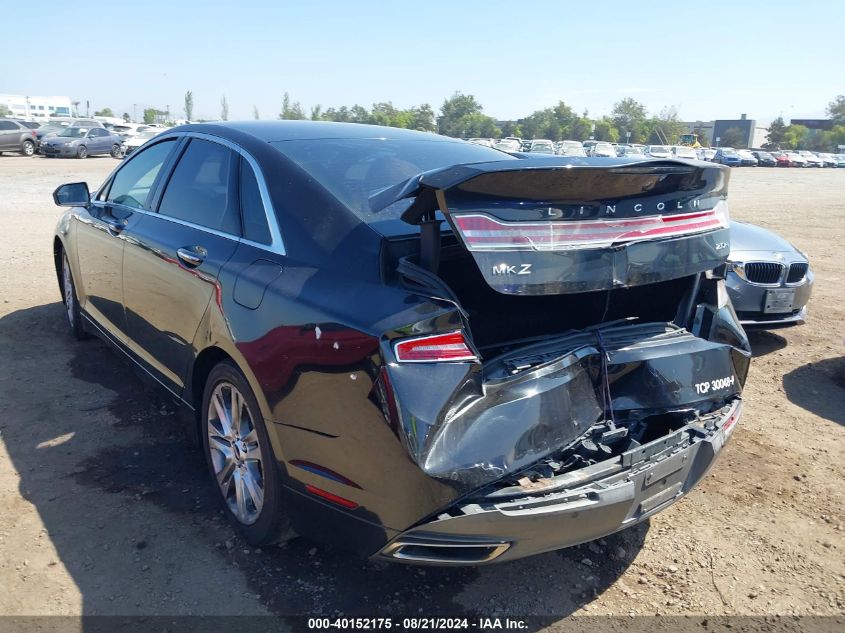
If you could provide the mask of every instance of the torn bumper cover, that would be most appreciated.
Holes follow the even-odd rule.
[[[640,522],[681,498],[705,475],[740,419],[743,402],[735,397],[729,404],[671,433],[608,460],[545,480],[539,491],[526,485],[526,490],[508,494],[491,489],[466,498],[432,519],[402,533],[381,550],[379,557],[417,564],[460,565],[509,560],[571,546],[605,536]]]
[[[625,324],[581,332],[523,348],[489,361],[482,371],[475,365],[445,364],[429,367],[390,367],[391,380],[399,405],[403,437],[415,462],[430,476],[450,482],[463,495],[537,462],[541,459],[576,442],[611,410],[619,418],[635,418],[659,412],[709,408],[739,394],[748,369],[749,354],[731,345],[706,340],[668,323]],[[456,392],[444,394],[424,387],[428,384],[460,384]],[[719,389],[703,391],[699,384],[701,376],[719,380]]]

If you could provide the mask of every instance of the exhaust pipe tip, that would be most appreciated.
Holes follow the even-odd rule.
[[[395,561],[416,564],[445,565],[475,565],[489,562],[499,557],[512,546],[510,542],[483,543],[467,541],[446,541],[416,537],[416,538],[401,538],[391,543],[381,551],[381,556]]]

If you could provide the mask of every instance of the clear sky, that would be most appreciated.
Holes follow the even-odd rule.
[[[6,28],[0,48],[0,94],[65,95],[97,109],[108,106],[118,114],[155,106],[182,118],[184,93],[191,89],[195,99],[194,118],[218,118],[222,94],[229,100],[230,119],[251,118],[254,104],[263,118],[276,118],[285,91],[307,108],[391,101],[400,108],[428,102],[437,110],[445,97],[457,91],[475,95],[490,115],[500,119],[518,118],[563,100],[580,112],[587,108],[592,116],[607,114],[617,100],[630,95],[655,113],[665,106],[676,106],[683,121],[738,117],[742,113],[763,122],[782,114],[786,118],[821,117],[828,102],[845,90],[845,0],[695,1],[458,0],[411,2],[399,0],[315,0],[311,2],[235,0],[145,0],[141,2],[48,1],[14,11],[24,28]]]

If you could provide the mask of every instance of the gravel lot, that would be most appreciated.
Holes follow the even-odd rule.
[[[558,619],[570,614],[798,614],[841,615],[845,610],[845,346],[845,276],[841,251],[845,238],[845,170],[747,168],[733,171],[730,201],[734,217],[775,229],[809,254],[818,279],[806,326],[752,335],[755,357],[746,390],[745,417],[713,471],[687,498],[641,526],[585,546],[482,569],[446,569],[375,565],[300,539],[265,552],[246,547],[222,518],[201,458],[187,439],[184,421],[162,393],[140,381],[120,359],[95,340],[75,344],[67,333],[51,256],[52,230],[60,212],[49,196],[57,184],[81,180],[98,185],[117,164],[113,159],[55,160],[0,155],[0,401],[0,508],[0,614],[321,614],[372,615],[539,614]]]

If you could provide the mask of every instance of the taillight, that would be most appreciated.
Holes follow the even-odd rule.
[[[450,333],[432,335],[406,339],[396,343],[393,349],[398,362],[439,362],[462,361],[476,361],[477,357],[470,348],[462,332],[455,331]]]
[[[729,219],[727,204],[720,200],[713,209],[672,215],[655,215],[643,217],[578,221],[520,222],[505,222],[482,213],[453,214],[453,220],[467,248],[472,251],[495,251],[518,250],[552,251],[607,247],[617,243],[632,242],[693,234],[728,227]]]

